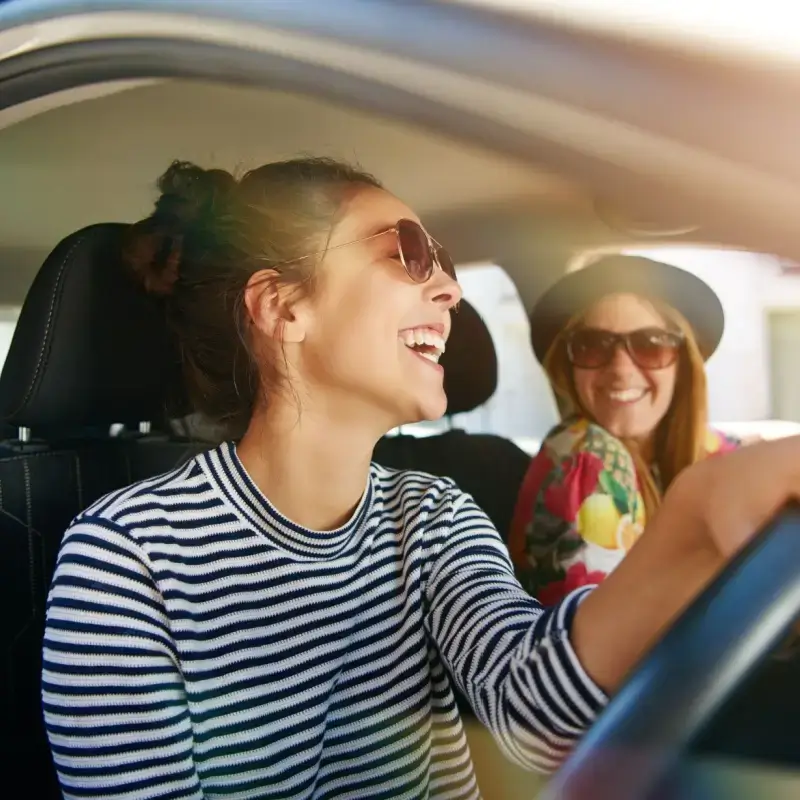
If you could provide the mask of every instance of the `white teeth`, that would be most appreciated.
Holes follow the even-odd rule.
[[[624,389],[626,390],[609,391],[609,396],[612,400],[620,402],[634,402],[639,400],[645,395],[646,389]]]
[[[439,359],[445,350],[445,340],[441,335],[429,328],[416,328],[414,329],[408,329],[400,332],[399,337],[406,346],[413,349],[420,346],[424,345],[433,349],[433,352],[424,352],[416,351],[418,354],[437,364]]]

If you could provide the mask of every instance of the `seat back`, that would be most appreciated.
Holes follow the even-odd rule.
[[[79,512],[108,492],[172,468],[193,455],[202,445],[168,435],[139,433],[165,418],[165,386],[170,386],[177,361],[166,345],[164,318],[158,306],[131,281],[117,258],[125,225],[94,225],[68,237],[55,248],[40,270],[25,300],[0,380],[0,407],[4,424],[19,432],[17,438],[0,443],[0,736],[0,749],[8,763],[7,779],[24,789],[24,796],[46,799],[61,797],[42,722],[40,682],[46,599],[63,533]],[[135,432],[113,437],[109,435],[111,423],[126,423]]]
[[[510,440],[491,434],[471,434],[461,430],[452,430],[442,434],[423,437],[402,434],[383,438],[376,447],[373,456],[379,464],[399,469],[412,469],[452,478],[462,490],[470,493],[487,514],[505,541],[510,527],[518,491],[531,460],[529,455]],[[440,361],[444,369],[444,381],[448,402],[447,415],[470,412],[490,401],[496,389],[498,377],[497,357],[490,331],[476,310],[467,301],[462,301],[459,313],[453,316],[453,326],[446,350]]]

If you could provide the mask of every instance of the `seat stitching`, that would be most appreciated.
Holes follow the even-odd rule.
[[[0,515],[9,518],[23,527],[28,528],[27,522],[5,509],[0,509]],[[30,533],[35,534],[39,539],[43,538],[42,532],[30,525],[29,529]]]
[[[81,236],[72,246],[66,254],[57,274],[55,288],[51,301],[40,351],[35,370],[25,395],[15,413],[26,406],[34,392],[36,383],[45,359],[45,353],[49,348],[49,336],[57,302],[63,289],[63,275],[67,265],[74,252],[83,241]]]
[[[0,508],[0,515],[11,519],[23,527],[28,528],[29,559],[32,552],[31,539],[30,534],[33,534],[43,542],[44,537],[42,536],[41,532],[18,517],[5,509]],[[32,625],[36,617],[36,607],[34,606],[24,622],[21,623],[21,626],[13,636],[9,648],[13,648],[17,641],[19,641],[25,633]],[[33,586],[33,581],[30,585]]]

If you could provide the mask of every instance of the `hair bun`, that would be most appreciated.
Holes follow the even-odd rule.
[[[190,162],[175,160],[157,181],[160,195],[150,216],[131,227],[124,248],[124,258],[148,292],[159,295],[171,294],[179,277],[183,251],[188,241],[193,241],[201,248],[208,245],[215,233],[217,221],[232,198],[237,185],[235,178],[227,171],[219,169],[204,169]]]
[[[159,179],[157,184],[161,194],[156,203],[154,215],[167,221],[172,220],[184,228],[211,223],[210,217],[231,197],[237,185],[236,179],[228,172],[220,169],[204,169],[190,162],[175,160]]]

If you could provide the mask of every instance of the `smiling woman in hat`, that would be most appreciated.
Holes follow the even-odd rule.
[[[579,585],[598,583],[621,562],[660,503],[664,491],[684,468],[712,453],[733,449],[738,443],[708,428],[705,362],[716,350],[725,327],[721,302],[707,284],[684,270],[645,258],[614,255],[563,277],[540,298],[530,316],[533,349],[567,412],[563,421],[548,434],[522,485],[508,542],[519,578],[528,591],[545,604],[554,604]]]

